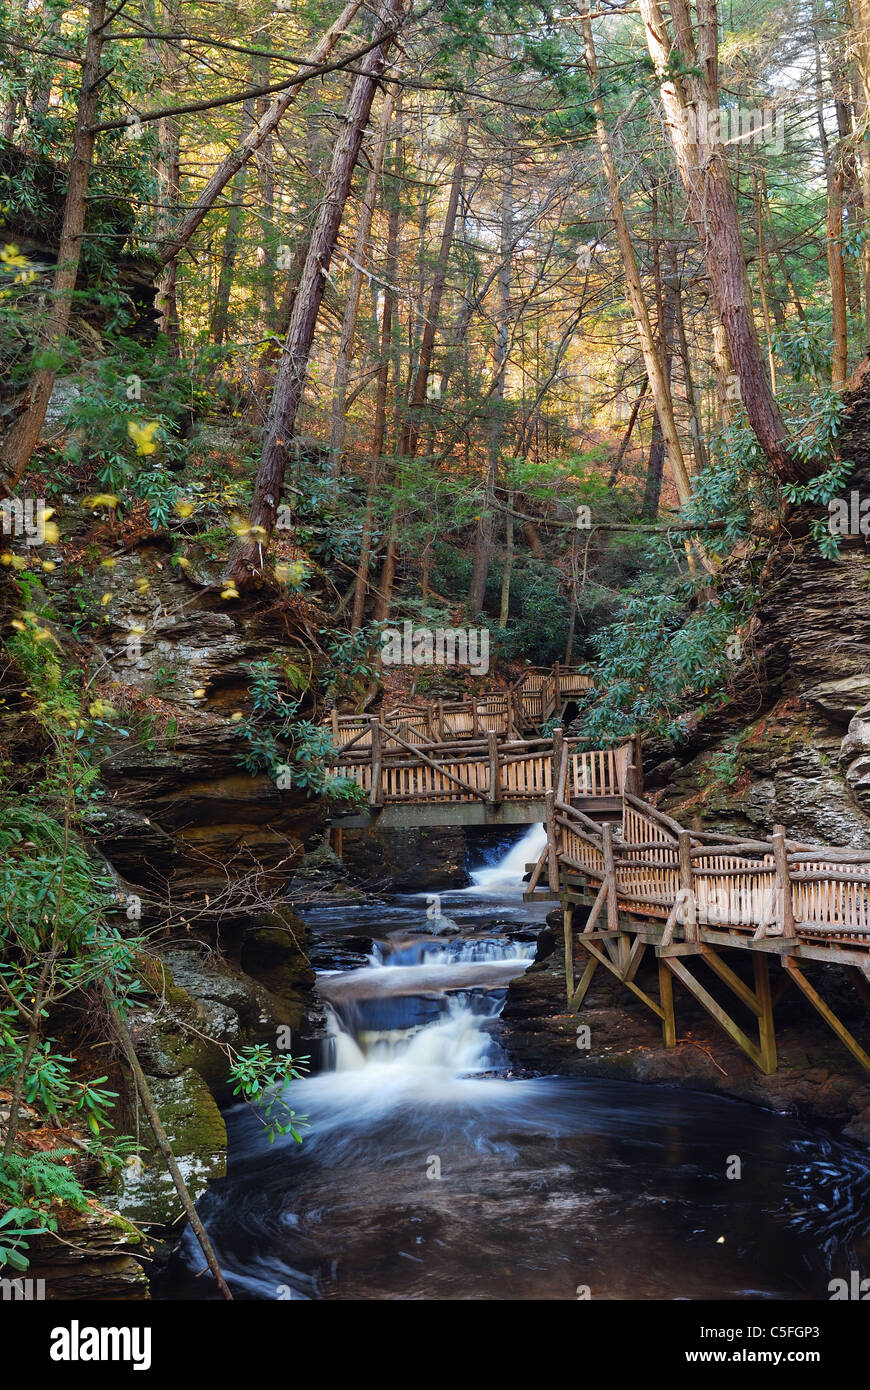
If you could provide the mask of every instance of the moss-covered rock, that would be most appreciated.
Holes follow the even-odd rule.
[[[150,1089],[184,1181],[194,1202],[203,1195],[209,1183],[225,1175],[227,1135],[223,1118],[204,1080],[192,1067],[175,1076],[149,1078]],[[144,1146],[141,1169],[134,1165],[126,1171],[122,1187],[115,1200],[119,1212],[133,1220],[151,1227],[169,1228],[184,1217],[183,1208],[163,1159],[147,1125],[142,1128],[140,1139]]]

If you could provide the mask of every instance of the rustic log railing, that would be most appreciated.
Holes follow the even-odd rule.
[[[670,924],[668,939],[674,937],[674,905],[683,891],[683,909],[677,920],[693,917],[700,925],[745,935],[758,941],[780,937],[856,945],[870,952],[870,851],[840,850],[788,840],[779,827],[769,839],[739,841],[683,829],[678,823],[626,791],[619,837],[613,837],[613,878],[620,908],[635,915],[664,919]],[[580,872],[600,883],[605,875],[602,829],[563,800],[556,805],[556,856],[565,873]]]
[[[580,695],[592,685],[590,677],[573,668],[557,666],[550,668],[530,668],[506,691],[492,692],[460,701],[404,702],[378,715],[382,727],[395,729],[404,739],[419,743],[443,743],[458,737],[482,738],[491,733],[519,738],[524,730],[541,725],[561,709],[566,701]],[[330,722],[333,742],[337,748],[367,746],[370,738],[370,715],[343,715],[333,712]]]
[[[768,839],[741,839],[688,829],[625,789],[621,824],[616,835],[609,824],[599,825],[564,797],[555,799],[547,824],[548,843],[530,878],[528,897],[539,888],[546,859],[550,894],[560,895],[565,911],[565,971],[569,1009],[579,1007],[599,966],[604,967],[661,1019],[666,1046],[676,1045],[672,983],[676,978],[763,1072],[776,1068],[776,1048],[768,960],[779,955],[787,983],[794,983],[860,1064],[870,1072],[870,1057],[802,972],[805,959],[844,965],[866,1005],[870,1005],[870,851],[838,849],[795,841],[778,825]],[[697,954],[758,1021],[758,1043],[754,1042],[687,967],[690,956]],[[743,982],[718,954],[723,946],[753,951],[754,990]],[[635,979],[646,946],[653,947],[659,966],[659,1000],[639,988]],[[592,900],[582,931],[573,932],[572,904]],[[586,964],[580,982],[575,986],[575,942],[584,950]]]
[[[543,801],[547,793],[558,789],[563,800],[619,798],[625,788],[633,745],[604,751],[580,752],[575,740],[564,740],[558,730],[556,738],[499,740],[495,731],[489,731],[485,739],[446,741],[429,745],[414,744],[397,730],[372,717],[364,739],[352,740],[341,750],[341,757],[329,770],[332,775],[349,777],[368,793],[371,807],[401,802],[421,803],[483,800],[494,805],[513,800]]]

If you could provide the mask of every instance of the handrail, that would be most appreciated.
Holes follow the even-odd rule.
[[[572,874],[579,871],[608,888],[608,895],[635,916],[667,920],[663,943],[672,940],[679,916],[678,907],[691,904],[685,933],[698,930],[690,922],[729,932],[747,933],[754,942],[770,936],[824,941],[870,950],[870,851],[817,846],[795,851],[780,825],[765,839],[740,839],[717,834],[715,843],[697,844],[692,841],[709,837],[703,832],[691,832],[673,818],[629,792],[623,794],[622,835],[612,840],[612,859],[605,853],[609,832],[603,827],[601,844],[589,832],[596,823],[566,802],[557,801],[552,831],[558,865]]]

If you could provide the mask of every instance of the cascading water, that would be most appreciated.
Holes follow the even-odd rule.
[[[546,843],[546,831],[544,825],[534,825],[508,852],[498,864],[471,871],[473,886],[473,891],[498,894],[520,891],[527,866],[538,859]]]
[[[522,877],[545,844],[544,828],[535,825],[495,864],[474,871],[472,888],[442,894],[453,934],[433,934],[425,894],[347,909],[341,923],[347,933],[372,939],[372,954],[357,969],[324,969],[317,978],[327,1017],[326,1069],[290,1087],[291,1104],[308,1122],[301,1147],[284,1137],[269,1145],[259,1121],[245,1106],[229,1110],[230,1177],[211,1188],[199,1207],[236,1296],[305,1299],[575,1299],[578,1284],[589,1286],[593,1298],[828,1298],[826,1260],[836,1254],[861,1269],[863,1151],[826,1140],[823,1179],[806,1159],[819,1143],[799,1122],[735,1102],[688,1092],[566,1077],[511,1079],[494,1033],[510,980],[529,968],[546,905],[522,903]],[[203,1261],[188,1232],[167,1296],[212,1297],[215,1289],[194,1276]],[[348,959],[333,908],[310,913],[311,931],[326,962]],[[744,1164],[741,1183],[725,1181],[725,1157],[738,1152]]]
[[[482,1023],[499,1015],[508,983],[528,966],[535,953],[535,942],[514,942],[501,936],[459,936],[446,941],[425,935],[416,939],[404,936],[374,943],[369,966],[347,972],[331,972],[320,979],[320,992],[329,1004],[330,1053],[335,1070],[360,1070],[366,1066],[440,1069],[442,1082],[449,1083],[456,1075],[484,1071],[500,1058]],[[540,853],[540,827],[534,827],[493,866],[472,873],[474,892],[520,893],[528,853]],[[437,996],[436,1017],[409,1024],[407,1007],[399,1003],[394,1015],[396,1027],[366,1026],[389,1015],[388,1001],[412,1000],[415,1011],[419,995]],[[428,911],[420,925],[424,931],[431,929],[431,915]],[[429,1074],[426,1088],[431,1095],[438,1078]]]

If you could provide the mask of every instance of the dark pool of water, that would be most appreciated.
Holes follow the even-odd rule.
[[[263,1299],[575,1299],[588,1290],[592,1299],[827,1299],[829,1278],[870,1267],[870,1166],[865,1152],[788,1118],[725,1099],[635,1084],[558,1078],[512,1079],[490,1031],[503,1003],[506,977],[526,969],[533,946],[507,940],[504,933],[542,912],[523,907],[513,883],[500,899],[491,881],[486,893],[442,894],[442,913],[460,928],[443,938],[428,936],[425,898],[404,899],[382,908],[342,909],[342,924],[377,943],[370,966],[323,976],[323,996],[333,1002],[331,1069],[293,1086],[293,1105],[311,1121],[301,1147],[286,1139],[268,1144],[259,1119],[244,1106],[229,1111],[229,1176],[211,1189],[199,1207],[235,1295]],[[156,1294],[175,1298],[214,1296],[198,1248],[188,1235]],[[314,935],[337,930],[336,910],[308,914]]]

